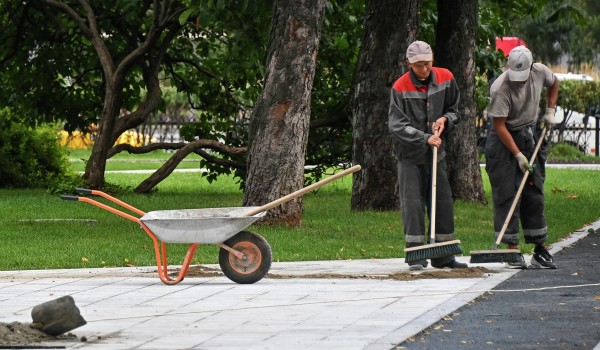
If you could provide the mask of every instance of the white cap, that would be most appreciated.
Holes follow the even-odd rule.
[[[514,48],[510,51],[508,58],[508,67],[509,69],[508,74],[509,80],[514,81],[526,81],[529,76],[533,61],[531,51],[526,47],[522,45]]]
[[[430,45],[425,42],[421,41],[415,41],[408,46],[406,54],[409,63],[413,63],[423,61],[433,61],[433,54]]]

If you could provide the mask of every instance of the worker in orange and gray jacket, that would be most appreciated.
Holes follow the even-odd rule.
[[[395,82],[391,91],[388,126],[393,138],[398,167],[399,194],[407,248],[423,245],[426,239],[425,220],[425,211],[427,207],[428,216],[431,211],[431,191],[432,147],[438,147],[438,153],[436,214],[436,242],[455,240],[454,227],[453,200],[446,169],[444,140],[446,134],[454,129],[459,121],[458,108],[460,94],[452,72],[443,68],[433,67],[433,54],[430,46],[422,41],[415,41],[407,48],[407,58],[409,70]],[[456,261],[453,255],[431,260],[432,266],[438,268],[464,268],[468,265]],[[409,269],[420,270],[428,265],[427,260],[411,262]]]

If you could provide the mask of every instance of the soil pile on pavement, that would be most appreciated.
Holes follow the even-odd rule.
[[[4,349],[7,346],[24,347],[22,346],[33,345],[43,342],[70,341],[77,340],[77,336],[71,333],[64,334],[57,336],[51,336],[37,329],[31,328],[29,323],[22,323],[18,322],[6,323],[0,322],[0,344]]]
[[[393,274],[377,275],[371,275],[365,274],[361,275],[347,274],[324,273],[310,274],[277,274],[269,273],[265,278],[280,279],[305,278],[310,279],[368,279],[390,279],[394,280],[407,281],[425,279],[441,279],[464,278],[482,278],[488,275],[497,272],[483,267],[472,267],[464,269],[426,269],[422,271],[415,272],[411,271],[399,271]],[[204,266],[198,265],[196,266],[191,266],[187,272],[186,277],[215,277],[223,275],[219,269],[211,268]]]

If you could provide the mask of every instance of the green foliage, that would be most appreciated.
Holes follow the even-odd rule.
[[[495,43],[496,37],[502,37],[510,25],[508,21],[505,5],[499,4],[493,1],[485,1],[484,5],[480,6],[479,11],[476,54],[476,70],[478,76],[485,76],[488,81],[502,72],[506,60],[503,54],[496,50]],[[486,94],[489,95],[489,88]]]
[[[107,0],[94,3],[97,25],[109,39],[105,42],[114,64],[120,61],[146,38],[155,4],[175,7],[177,15],[168,24],[176,33],[166,52],[164,63],[158,71],[163,87],[161,111],[169,112],[192,108],[200,121],[185,126],[182,136],[189,141],[200,138],[220,140],[232,147],[247,146],[247,129],[253,106],[262,89],[264,70],[273,9],[273,1],[225,0],[196,0],[144,2],[133,0]],[[5,1],[0,4],[0,106],[12,105],[30,126],[48,121],[64,120],[66,129],[85,128],[92,122],[98,122],[98,116],[104,108],[105,82],[98,54],[76,24],[62,12],[36,1]],[[311,126],[309,137],[307,164],[319,164],[310,175],[318,179],[329,166],[347,162],[351,155],[351,101],[365,5],[363,0],[335,0],[326,2],[326,11],[312,94]],[[500,71],[505,59],[494,48],[496,36],[515,35],[513,23],[527,17],[535,17],[544,9],[544,19],[554,19],[551,14],[558,13],[554,22],[558,24],[569,20],[562,14],[576,13],[576,7],[565,7],[564,11],[549,11],[559,0],[514,0],[506,1],[484,0],[479,3],[479,16],[476,58],[478,76],[485,77],[477,80],[477,104],[481,111],[487,100],[486,81]],[[129,66],[120,99],[124,111],[134,110],[146,96],[141,71],[152,64],[145,57]],[[436,0],[422,1],[421,25],[419,37],[432,43],[437,19]],[[244,177],[242,168],[231,169],[202,160],[201,166],[209,169],[208,179],[212,180],[225,173],[232,173],[240,179]],[[593,0],[575,0],[576,5],[584,4],[589,14],[597,14],[599,9]],[[218,156],[244,164],[246,156]],[[540,25],[540,36],[553,37],[545,25]],[[598,24],[591,16],[586,18],[588,24]],[[593,45],[572,41],[583,47],[598,47]],[[77,9],[76,2],[64,1]]]
[[[489,103],[489,93],[490,85],[487,79],[484,78],[480,75],[476,75],[476,97],[477,115],[481,115]]]
[[[174,54],[172,70],[174,74],[172,82],[179,90],[188,92],[188,100],[200,122],[187,125],[180,131],[185,140],[204,139],[220,140],[231,147],[242,147],[247,145],[249,120],[253,105],[262,89],[262,83],[272,8],[272,2],[192,0],[191,6],[181,14],[180,21],[189,23],[185,29],[193,39],[190,47],[174,48],[175,52],[192,52],[191,56],[198,62],[192,65],[188,64],[189,57]],[[201,159],[201,166],[209,170],[205,175],[211,182],[221,174],[233,172],[236,176],[243,177],[241,169],[225,167]],[[245,155],[215,155],[245,165]]]
[[[597,0],[573,0],[566,2],[559,0],[544,0],[544,5],[539,14],[526,17],[514,22],[513,35],[522,37],[528,44],[536,59],[547,64],[556,64],[566,58],[568,68],[571,72],[578,66],[586,62],[600,63],[597,54],[597,48],[600,44],[600,9]]]
[[[5,14],[0,24],[0,106],[10,105],[23,117],[24,121],[31,125],[57,120],[66,121],[65,127],[70,130],[78,128],[85,129],[91,122],[96,122],[104,103],[104,79],[99,57],[89,41],[81,32],[76,23],[65,14],[53,7],[44,5],[40,2],[27,1],[23,3],[10,1],[0,4],[0,13]],[[97,25],[106,37],[111,37],[104,42],[114,57],[102,57],[115,61],[121,59],[130,51],[140,33],[151,25],[147,6],[140,6],[137,0],[109,0],[94,3]],[[121,100],[125,109],[130,110],[139,103],[142,84],[139,74],[130,74],[126,80],[122,92]]]
[[[324,122],[318,127],[314,127],[310,129],[306,163],[316,166],[309,171],[312,179],[316,180],[320,179],[328,168],[343,163],[348,163],[351,159],[352,129],[351,125],[352,113],[351,108],[355,69],[358,58],[362,33],[362,22],[364,11],[364,1],[349,0],[347,1],[330,1],[326,7],[326,13],[324,21],[313,87],[311,109],[311,120],[313,124]],[[338,13],[346,13],[348,16],[337,16]]]
[[[597,157],[589,156],[584,153],[576,147],[570,144],[564,143],[558,143],[552,145],[549,150],[548,155],[548,161],[571,162],[581,162],[596,163],[600,160]]]
[[[479,116],[488,104],[489,92],[489,83],[502,72],[505,65],[506,59],[502,53],[496,50],[495,41],[497,37],[510,36],[514,21],[540,12],[547,0],[539,0],[535,1],[523,0],[497,1],[491,0],[482,0],[479,6],[477,35],[475,52],[476,58],[476,103]],[[421,19],[418,38],[434,44],[437,17],[437,0],[428,0],[423,2],[421,9]]]
[[[182,14],[181,20],[194,18],[202,24],[200,31],[206,40],[198,42],[198,50],[206,54],[201,63],[219,78],[211,81],[192,71],[181,72],[176,76],[198,76],[195,80],[194,96],[190,98],[199,112],[200,122],[184,126],[182,132],[186,140],[200,138],[219,139],[231,146],[246,146],[248,138],[247,129],[253,104],[261,90],[268,37],[272,14],[272,4],[246,3],[242,6],[237,2],[195,1],[189,11]],[[357,0],[331,1],[327,3],[312,94],[311,120],[321,125],[310,129],[306,163],[318,165],[309,171],[312,178],[320,178],[328,167],[347,161],[351,158],[351,113],[352,87],[362,31],[361,23],[364,10],[364,2]],[[245,177],[242,169],[231,169],[202,160],[200,165],[208,169],[207,178],[212,181],[222,174],[232,172],[241,179]],[[236,161],[245,164],[245,155],[229,156],[224,155],[223,158]],[[177,80],[176,85],[181,86],[187,82]]]
[[[590,108],[596,106],[600,106],[600,82],[596,81],[585,81],[568,80],[560,82],[560,89],[558,105],[566,109],[583,113],[590,114]]]
[[[64,152],[58,144],[56,129],[51,127],[40,127],[35,129],[25,126],[20,119],[12,115],[8,110],[0,110],[0,187],[50,187],[68,179],[70,169]]]

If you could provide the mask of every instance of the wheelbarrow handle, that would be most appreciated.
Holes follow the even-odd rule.
[[[109,200],[114,203],[130,210],[136,213],[142,217],[146,213],[141,210],[136,208],[131,205],[120,200],[104,192],[97,190],[86,189],[80,188],[76,188],[74,191],[80,194],[99,196]],[[122,216],[124,215],[119,214],[118,214],[116,209],[111,210],[106,208],[106,206],[102,204],[98,205],[99,203],[87,197],[69,196],[64,196],[64,195],[60,197],[67,200],[84,201],[102,208]],[[127,218],[131,220],[130,216],[125,218]],[[138,219],[134,219],[134,221]],[[126,215],[130,214],[125,214]]]
[[[304,194],[315,189],[349,174],[359,171],[362,167],[360,165],[356,165],[343,171],[333,175],[318,182],[312,184],[299,190],[264,205],[260,207],[254,209],[242,215],[243,216],[252,216],[259,213],[275,207],[293,199],[299,197]]]
[[[79,200],[79,196],[74,196],[64,195],[60,195],[61,199],[66,200],[72,200],[77,201]]]
[[[80,194],[93,195],[93,190],[90,189],[76,188],[75,191],[76,192]]]

